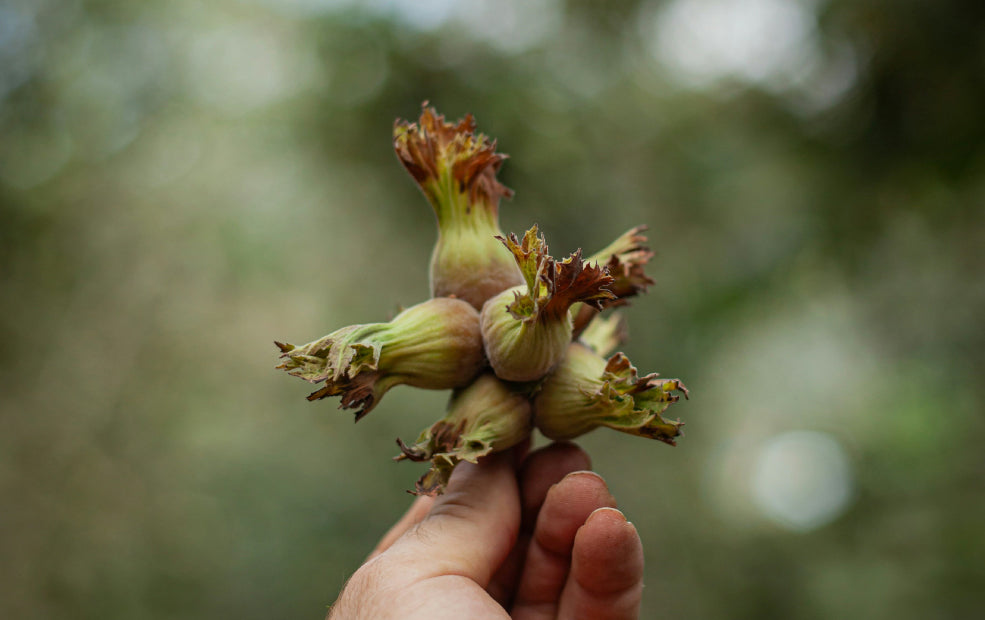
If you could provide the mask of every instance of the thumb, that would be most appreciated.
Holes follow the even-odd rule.
[[[410,562],[418,576],[423,578],[447,575],[467,576],[485,589],[496,570],[506,557],[516,541],[520,519],[520,500],[511,451],[484,457],[478,466],[465,462],[457,466],[443,495],[438,496],[427,516],[389,549],[387,554],[395,559]]]

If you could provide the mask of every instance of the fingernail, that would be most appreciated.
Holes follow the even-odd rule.
[[[597,473],[593,471],[587,470],[581,470],[568,473],[565,478],[580,476],[593,477],[605,484],[605,480]]]
[[[609,512],[614,514],[620,520],[624,523],[631,525],[628,521],[623,513],[619,510],[615,508],[607,507],[603,507],[595,510],[589,515],[588,519],[586,519],[586,523],[589,522],[601,513],[605,512]]]

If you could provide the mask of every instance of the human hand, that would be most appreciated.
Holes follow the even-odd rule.
[[[329,615],[329,620],[372,619],[495,619],[542,620],[559,618],[613,620],[637,618],[642,593],[643,551],[637,532],[618,509],[602,478],[591,472],[588,456],[574,444],[556,443],[528,455],[517,469],[521,453],[510,451],[487,458],[478,466],[460,463],[442,496],[418,498],[348,582]]]

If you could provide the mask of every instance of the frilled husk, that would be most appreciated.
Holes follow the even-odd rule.
[[[584,345],[576,342],[571,345],[564,360],[555,371],[544,383],[534,402],[534,419],[536,427],[546,436],[552,439],[571,439],[601,426],[675,445],[683,423],[664,419],[661,414],[680,397],[672,392],[679,391],[687,397],[688,391],[678,379],[658,379],[656,374],[639,377],[636,370],[622,353],[617,353],[606,360]]]
[[[398,158],[415,180],[434,209],[439,229],[439,236],[431,257],[430,272],[431,293],[434,297],[451,296],[463,299],[479,310],[486,300],[505,289],[523,282],[518,269],[512,258],[502,253],[495,238],[502,234],[498,221],[498,207],[501,197],[511,197],[512,192],[496,179],[496,174],[507,156],[496,152],[496,142],[476,130],[475,121],[470,114],[456,124],[451,124],[426,104],[417,123],[398,121],[394,127],[394,147]]]
[[[607,287],[612,281],[605,268],[586,264],[581,258],[580,249],[561,262],[549,256],[546,242],[535,226],[525,233],[522,242],[514,235],[500,240],[514,256],[526,283],[503,292],[489,300],[482,309],[480,322],[486,354],[497,376],[508,381],[535,381],[546,375],[563,357],[572,336],[572,323],[568,312],[573,304],[580,302],[596,307],[613,296]]]
[[[600,308],[577,303],[571,310],[575,335],[579,334],[592,319],[602,309],[628,304],[629,299],[646,291],[654,282],[645,272],[645,266],[655,254],[645,245],[647,238],[643,233],[647,230],[645,226],[638,226],[624,233],[607,247],[589,257],[586,262],[605,266],[613,280],[608,288],[615,295],[613,299],[603,301]]]
[[[341,396],[340,408],[357,408],[356,421],[372,410],[387,391],[396,385],[403,384],[430,389],[446,389],[465,386],[485,365],[477,312],[470,304],[457,299],[437,298],[417,305],[402,312],[390,322],[350,326],[338,330],[318,340],[299,347],[289,344],[277,343],[284,361],[277,367],[312,383],[325,382],[324,386],[308,396],[308,401],[332,396]]]
[[[655,254],[646,246],[647,238],[643,233],[648,229],[642,225],[633,228],[623,234],[604,249],[587,258],[587,262],[606,266],[613,282],[608,286],[617,299],[602,304],[608,306],[646,291],[654,282],[644,271],[646,265]]]
[[[410,447],[398,438],[397,442],[402,452],[394,460],[431,461],[431,468],[416,482],[414,494],[441,494],[457,464],[462,461],[476,462],[480,457],[512,447],[527,438],[531,431],[531,407],[527,398],[515,392],[491,373],[485,373],[469,386],[458,391],[453,395],[446,416],[420,434],[416,443]]]

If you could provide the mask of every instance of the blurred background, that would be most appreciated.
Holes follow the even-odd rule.
[[[441,414],[448,394],[397,388],[358,426],[331,401],[305,402],[309,386],[276,370],[274,339],[304,343],[346,324],[379,321],[427,297],[427,260],[436,234],[431,210],[391,152],[392,120],[416,117],[425,98],[454,120],[470,111],[510,157],[500,176],[517,194],[501,208],[503,230],[520,232],[537,221],[557,252],[598,250],[631,225],[649,224],[657,286],[627,309],[632,337],[623,349],[641,370],[684,379],[693,397],[669,411],[685,420],[687,435],[676,448],[603,430],[581,438],[648,547],[644,618],[971,618],[985,607],[985,324],[985,4],[978,1],[782,0],[214,0],[0,0],[0,616],[7,618],[319,618],[380,535],[405,509],[422,466],[391,462],[397,437],[412,438]]]

